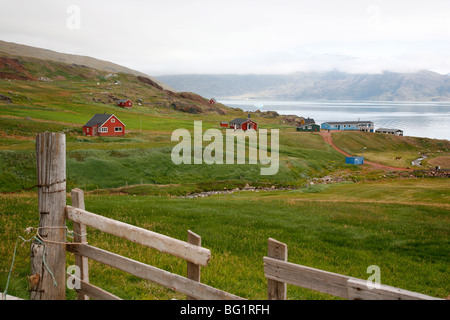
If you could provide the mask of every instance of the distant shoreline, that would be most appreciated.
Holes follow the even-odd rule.
[[[382,101],[360,100],[340,100],[326,101],[320,100],[298,101],[276,100],[217,100],[223,104],[235,108],[240,108],[245,111],[275,111],[281,115],[293,115],[313,118],[318,125],[327,121],[344,121],[369,120],[374,122],[376,129],[381,127],[388,128],[394,128],[403,130],[405,136],[434,139],[446,140],[450,140],[450,102],[432,101],[434,102],[418,101]]]

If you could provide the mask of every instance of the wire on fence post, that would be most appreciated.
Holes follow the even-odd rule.
[[[16,253],[17,249],[17,245],[19,240],[19,238],[17,238],[15,245],[13,257],[12,262],[8,276],[6,285],[5,290],[3,294],[3,300],[6,300],[7,291],[9,286],[10,279],[12,272],[15,260]]]

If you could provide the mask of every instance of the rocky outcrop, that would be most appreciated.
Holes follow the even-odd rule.
[[[0,101],[2,101],[8,103],[12,103],[12,99],[11,97],[0,94]]]
[[[160,90],[164,90],[164,88],[160,85],[154,81],[146,77],[141,76],[137,76],[138,80],[142,82],[150,85]]]
[[[0,57],[0,79],[21,80],[36,80],[34,76],[28,71],[27,71],[23,65],[18,59],[5,57]]]
[[[190,194],[183,196],[178,196],[181,198],[191,198],[206,197],[219,194],[231,194],[236,192],[247,191],[252,191],[256,192],[263,191],[267,191],[288,190],[292,190],[295,188],[286,188],[288,187],[277,188],[276,186],[266,187],[257,187],[251,186],[247,183],[244,187],[240,188],[236,188],[229,190],[223,190],[217,191],[217,190],[201,192],[199,193]]]

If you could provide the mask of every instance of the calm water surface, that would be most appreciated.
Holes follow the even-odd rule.
[[[405,136],[425,137],[430,138],[450,140],[450,102],[388,102],[356,101],[309,102],[303,101],[268,101],[246,100],[221,100],[219,102],[231,107],[238,107],[246,111],[253,111],[259,109],[262,111],[276,111],[280,114],[293,114],[307,118],[308,117],[312,118],[319,124],[329,121],[355,121],[359,120],[374,121],[375,129],[382,128],[391,128],[403,130]]]

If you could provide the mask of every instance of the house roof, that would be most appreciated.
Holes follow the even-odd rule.
[[[307,119],[303,119],[305,120],[305,124],[315,124],[315,123],[314,119],[308,118]]]
[[[121,99],[117,101],[119,102],[118,103],[122,102],[131,101],[130,99]]]
[[[106,122],[113,116],[120,122],[125,126],[115,115],[111,114],[95,114],[84,126],[88,127],[92,127],[97,125],[101,126]]]
[[[247,119],[241,118],[237,118],[231,121],[230,122],[230,123],[241,124],[246,123],[244,122],[250,121],[255,123],[257,123],[252,120],[248,118]]]
[[[339,122],[325,122],[323,123],[333,124],[331,125],[340,124],[359,124],[370,123],[374,123],[371,121],[343,121]]]
[[[380,128],[375,131],[391,132],[397,132],[399,131],[403,132],[403,131],[399,129],[385,128]]]
[[[309,124],[305,124],[298,127],[299,128],[311,126],[315,125],[313,126],[319,126],[319,125],[315,123],[311,123]]]

